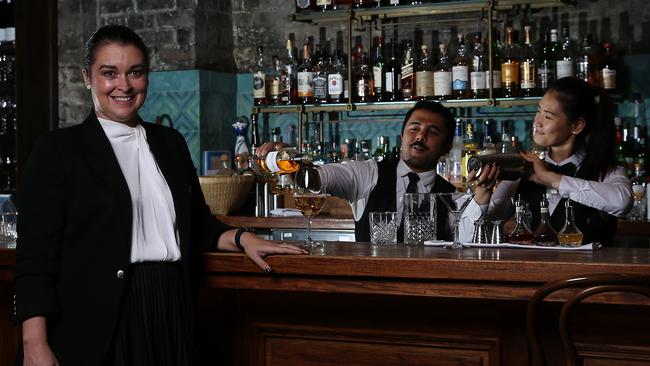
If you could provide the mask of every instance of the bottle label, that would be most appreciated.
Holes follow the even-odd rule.
[[[554,75],[554,70],[549,66],[551,65],[544,65],[540,67],[538,71],[540,88],[544,90],[548,89],[554,81],[555,80]]]
[[[447,71],[439,71],[434,73],[434,87],[435,95],[442,96],[451,95],[451,87],[452,73]]]
[[[328,92],[330,96],[334,96],[336,97],[340,96],[343,92],[343,79],[341,73],[336,73],[338,74],[329,74],[328,77]]]
[[[393,5],[399,5],[399,0],[390,0],[390,3],[388,4]]]
[[[328,94],[327,87],[328,82],[326,78],[323,76],[318,76],[313,79],[313,89],[314,97],[317,98],[322,99],[326,99]]]
[[[603,68],[602,71],[602,85],[603,89],[615,89],[616,87],[616,70],[609,69],[607,68]]]
[[[517,62],[504,62],[501,66],[501,76],[502,84],[506,87],[513,87],[519,83],[519,66]]]
[[[536,68],[534,63],[526,61],[520,64],[521,76],[521,80],[520,85],[521,89],[531,89],[536,88]]]
[[[272,79],[269,79],[269,93],[271,97],[278,97],[280,94],[281,87],[281,83],[279,79],[274,78],[270,78]]]
[[[401,87],[402,93],[405,98],[410,98],[413,94],[413,77],[412,72],[407,75],[403,74],[404,69],[402,69],[401,82]]]
[[[280,151],[272,151],[268,153],[267,154],[265,160],[265,161],[266,166],[270,172],[271,173],[275,173],[280,171],[281,170],[278,166],[276,160],[277,155]]]
[[[373,67],[374,86],[376,90],[378,88],[381,89],[382,87],[382,79],[383,81],[382,72],[382,68],[380,67]]]
[[[332,4],[332,0],[316,0],[316,5],[319,6],[323,6],[330,5]]]
[[[308,8],[310,4],[310,0],[296,0],[296,6],[301,9],[306,9]]]
[[[349,98],[349,81],[350,80],[346,79],[343,81],[344,89],[344,98]]]
[[[415,81],[416,89],[416,96],[434,96],[434,83],[433,72],[429,71],[418,71],[415,76],[416,82]]]
[[[408,78],[412,76],[413,72],[413,63],[409,63],[409,64],[402,65],[401,71],[403,79],[404,78]]]
[[[452,66],[452,88],[454,91],[459,90],[468,90],[468,67],[465,65],[458,66]]]
[[[501,81],[502,83],[501,76],[501,71],[499,70],[493,70],[492,75],[493,76],[492,83],[492,88],[495,89],[500,89],[502,86]],[[485,71],[486,79],[486,89],[489,84],[489,71]]]
[[[385,75],[385,91],[389,93],[393,92],[393,72],[386,72]]]
[[[298,97],[311,97],[314,95],[313,86],[313,72],[299,72],[297,76],[298,82]]]
[[[470,77],[471,90],[482,90],[486,89],[486,73],[482,71],[478,71],[480,72],[471,72]]]
[[[265,98],[266,94],[265,83],[265,74],[260,72],[258,72],[253,75],[253,94],[254,98]]]
[[[366,97],[370,96],[370,85],[368,81],[368,80],[362,78],[357,81],[357,96],[362,97]]]
[[[557,78],[559,79],[565,77],[573,77],[574,75],[573,62],[570,60],[559,60],[556,62]]]

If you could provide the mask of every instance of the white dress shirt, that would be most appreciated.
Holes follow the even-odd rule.
[[[605,212],[617,217],[624,217],[633,204],[633,195],[630,182],[623,167],[617,166],[609,171],[601,181],[594,181],[563,175],[558,189],[547,187],[546,192],[549,203],[549,213],[552,215],[563,197],[568,197],[574,201]],[[519,186],[520,180],[515,181],[500,181],[491,198],[488,210],[488,216],[496,218],[507,218],[514,212],[512,199]],[[558,163],[546,155],[545,162],[551,165],[560,166],[572,162],[578,170],[584,159],[584,153],[579,152]]]
[[[347,200],[351,207],[355,221],[360,220],[366,207],[371,192],[377,184],[378,178],[378,166],[376,161],[372,160],[364,161],[348,161],[338,164],[327,164],[318,167],[321,181],[321,186],[325,188],[326,193],[340,197]],[[474,227],[472,223],[483,214],[483,210],[487,210],[487,206],[481,207],[473,199],[463,214],[460,225],[460,241],[465,242],[471,242]],[[408,173],[412,172],[402,159],[397,166],[396,196],[397,220],[401,222],[403,211],[403,198],[409,182]],[[436,170],[426,172],[416,173],[421,178],[418,182],[418,193],[430,193],[435,182]]]
[[[125,124],[104,119],[98,119],[109,140],[128,186],[132,203],[132,231],[131,262],[160,261],[176,261],[181,258],[176,221],[174,204],[170,189],[156,162],[147,142],[145,129],[139,124],[135,127],[131,127]]]

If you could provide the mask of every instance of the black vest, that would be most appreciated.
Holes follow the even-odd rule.
[[[579,229],[583,234],[583,244],[598,242],[605,246],[612,246],[616,230],[617,221],[616,217],[600,210],[572,201],[575,223]],[[540,221],[540,203],[547,188],[545,186],[522,180],[518,188],[517,194],[521,195],[522,200],[528,203],[532,215],[531,230],[535,230]],[[551,224],[558,233],[563,227],[566,219],[565,206],[566,198],[562,198],[551,216]]]
[[[369,219],[369,213],[373,212],[396,211],[396,198],[397,162],[385,160],[378,163],[378,174],[377,183],[370,194],[364,211],[360,219],[355,222],[355,237],[357,242],[370,242]],[[438,201],[436,207],[437,239],[447,240],[451,240],[451,234],[448,223],[448,213],[444,203]],[[452,193],[457,190],[453,185],[437,174],[436,176],[431,193]],[[403,242],[403,230],[401,224],[398,232],[398,242]]]

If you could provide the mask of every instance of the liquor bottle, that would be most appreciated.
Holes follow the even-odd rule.
[[[299,12],[304,12],[306,11],[313,10],[315,6],[314,0],[296,0],[296,11]]]
[[[458,32],[457,39],[458,44],[452,67],[452,96],[457,99],[462,99],[467,97],[469,86],[468,57],[467,50],[464,43],[464,34]]]
[[[297,85],[297,77],[298,63],[296,59],[294,50],[293,43],[289,38],[286,43],[287,57],[286,61],[284,62],[284,66],[286,71],[287,77],[284,81],[284,85],[281,87],[284,91],[281,98],[282,104],[292,104],[298,102]]]
[[[301,164],[311,163],[311,158],[308,154],[300,153],[293,147],[288,147],[275,151],[270,151],[263,157],[254,156],[252,163],[254,171],[259,174],[284,174],[293,173],[297,171]]]
[[[373,75],[366,55],[363,51],[363,47],[361,45],[357,45],[357,50],[356,57],[357,61],[355,73],[353,77],[354,81],[354,99],[358,102],[369,102],[373,101]]]
[[[474,37],[474,43],[471,62],[470,77],[470,96],[475,99],[484,98],[487,96],[487,85],[486,78],[488,71],[487,58],[484,51],[483,45],[481,41],[481,34],[477,33]]]
[[[474,132],[474,128],[471,122],[468,121],[466,125],[464,138],[463,139],[463,145],[461,161],[462,167],[461,165],[463,179],[466,179],[468,171],[467,168],[467,164],[471,157],[475,156],[478,150],[478,147],[475,140]]]
[[[434,94],[437,99],[448,99],[452,94],[452,67],[449,56],[447,52],[447,46],[443,43],[439,43],[439,58],[434,73]]]
[[[590,34],[588,34],[583,37],[579,54],[576,61],[577,68],[576,73],[576,77],[584,81],[593,86],[599,86],[597,65],[598,65],[596,53],[592,45],[592,38]]]
[[[335,49],[332,56],[330,56],[330,71],[327,76],[328,80],[328,88],[329,100],[334,103],[338,103],[343,101],[344,91],[344,80],[347,74],[346,64],[340,55],[338,49]]]
[[[574,220],[574,216],[573,207],[569,198],[565,198],[565,223],[563,227],[557,235],[560,246],[567,247],[573,247],[582,245],[583,234],[576,225]]]
[[[515,209],[515,225],[512,229],[507,236],[508,242],[516,244],[532,244],[533,240],[533,235],[531,231],[526,223],[526,212],[524,204],[520,197],[516,200]]]
[[[380,36],[378,39],[373,67],[374,94],[376,101],[380,101],[383,99],[384,91],[385,86],[383,85],[384,79],[385,67],[385,63],[383,55],[383,40]]]
[[[543,93],[548,90],[555,80],[555,64],[554,57],[552,53],[552,46],[553,42],[557,43],[557,32],[555,29],[555,32],[550,34],[544,34],[541,49],[539,60],[538,74],[539,88]],[[554,41],[552,37],[556,37]]]
[[[562,27],[562,42],[559,48],[556,61],[556,76],[558,80],[564,77],[570,77],[575,76],[574,57],[573,44],[570,38],[569,31],[568,27]]]
[[[496,146],[493,141],[490,130],[490,119],[485,119],[483,127],[483,140],[481,145],[481,149],[478,153],[478,155],[488,155],[496,153]]]
[[[551,224],[550,216],[548,207],[549,205],[545,192],[542,199],[540,203],[540,222],[537,227],[533,233],[533,237],[535,244],[545,246],[554,246],[558,245],[557,233]]]
[[[502,93],[502,85],[501,66],[503,58],[502,46],[500,42],[499,33],[495,30],[493,30],[492,57],[492,80],[493,98],[501,97]],[[486,89],[490,84],[490,72],[488,69],[486,72]]]
[[[416,98],[420,100],[432,99],[434,95],[434,68],[430,59],[429,50],[427,45],[422,45],[420,59],[417,64],[415,76]]]
[[[449,153],[449,159],[450,183],[462,183],[463,172],[462,165],[463,140],[462,127],[462,120],[458,119],[457,118],[454,136],[452,143],[452,147]]]
[[[277,55],[272,55],[272,66],[266,74],[266,80],[268,100],[270,104],[281,104],[282,86],[284,83],[282,82],[286,80],[286,72]],[[285,74],[283,77],[283,73]]]
[[[389,153],[390,155],[388,137],[386,136],[379,136],[378,139],[378,145],[373,155],[373,159],[378,162],[389,159]]]
[[[414,62],[414,58],[412,46],[412,42],[408,39],[406,42],[404,54],[401,64],[401,88],[402,96],[403,100],[413,100],[415,93],[414,86],[415,88]]]
[[[401,0],[388,0],[388,5],[392,6],[396,6],[401,5]]]
[[[550,37],[550,49],[551,57],[552,55],[554,61],[556,61],[561,51],[561,42],[560,44],[559,39],[558,30],[554,28],[549,31]]]
[[[500,149],[499,149],[501,154],[506,154],[515,153],[517,150],[513,149],[511,137],[509,133],[508,124],[508,120],[501,120],[501,136]]]
[[[506,42],[504,56],[501,66],[502,90],[503,97],[513,97],[518,96],[519,88],[519,76],[518,47],[513,41],[513,31],[512,27],[507,27],[506,32]]]
[[[318,10],[323,11],[333,10],[333,0],[316,0],[316,5]]]
[[[386,67],[384,75],[384,100],[389,101],[397,101],[402,99],[401,86],[401,67],[397,59],[397,50],[395,41],[391,39],[391,54],[390,59]]]
[[[315,57],[317,61],[313,68],[313,84],[314,102],[321,104],[328,102],[328,89],[327,91],[328,83],[327,66],[325,60],[322,49],[320,45],[316,45]]]
[[[616,80],[617,66],[614,61],[612,55],[612,44],[606,41],[603,45],[603,55],[600,61],[598,69],[600,74],[599,76],[600,82],[600,87],[604,90],[608,92],[613,92],[616,88]]]
[[[520,94],[525,97],[534,96],[538,94],[537,87],[537,80],[536,57],[531,35],[531,26],[524,26],[524,45],[520,62]]]
[[[306,104],[310,104],[314,102],[313,77],[313,69],[311,57],[309,51],[309,46],[306,42],[303,46],[303,62],[299,68],[297,74],[298,94],[298,98],[300,102]]]
[[[257,47],[256,61],[256,65],[253,71],[253,91],[254,105],[263,105],[267,104],[265,82],[266,78],[264,61],[263,56],[263,49],[262,45]]]
[[[395,145],[392,150],[391,157],[394,161],[399,161],[401,158],[401,143],[402,145],[401,139],[401,135],[397,135],[396,137],[396,141]]]
[[[645,176],[645,172],[641,164],[637,163],[635,165],[635,175],[631,180],[632,190],[634,197],[634,203],[632,208],[627,217],[629,220],[636,221],[644,221],[647,215],[646,209],[647,210],[646,196],[647,179]]]

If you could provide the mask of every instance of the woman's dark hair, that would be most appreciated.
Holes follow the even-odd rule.
[[[122,25],[107,25],[98,29],[88,40],[85,45],[84,54],[84,67],[89,73],[94,62],[97,49],[107,44],[114,43],[122,45],[132,45],[139,49],[143,54],[146,69],[149,69],[149,60],[147,48],[141,38],[134,31],[127,27]]]
[[[403,122],[402,130],[402,134],[407,122],[414,111],[419,109],[423,109],[435,114],[437,114],[443,117],[446,130],[447,128],[447,135],[445,139],[445,143],[451,146],[454,136],[456,125],[454,117],[450,110],[441,104],[437,102],[433,101],[428,101],[424,100],[416,103],[407,113]]]
[[[549,91],[554,92],[564,112],[570,122],[576,122],[581,116],[585,121],[585,127],[576,137],[576,143],[574,151],[584,150],[585,156],[577,176],[589,180],[598,180],[603,178],[616,164],[614,112],[614,107],[611,98],[598,88],[590,86],[582,80],[572,77],[566,77],[558,80],[553,84]]]

